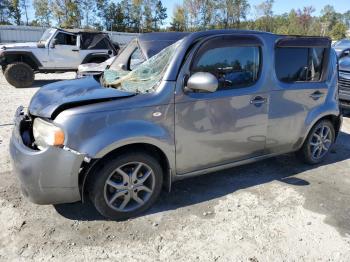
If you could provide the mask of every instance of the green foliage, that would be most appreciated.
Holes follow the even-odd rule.
[[[77,0],[52,0],[51,6],[51,10],[53,17],[57,20],[58,24],[59,27],[66,28],[79,28],[81,25],[81,20],[82,20],[80,8],[80,2]]]
[[[0,3],[0,24],[10,24],[10,6],[11,4],[9,0],[1,0]]]
[[[172,20],[170,30],[173,31],[185,31],[187,30],[186,21],[185,11],[183,6],[177,5],[174,7]]]
[[[43,26],[50,26],[51,15],[50,4],[49,0],[35,0],[33,1],[33,5],[35,12],[35,16],[37,19],[35,23],[35,24]]]
[[[29,1],[27,0],[20,0],[20,7],[25,17],[25,24],[28,25],[29,25],[28,11],[29,5]]]
[[[306,6],[300,9],[292,9],[289,13],[285,13],[280,15],[274,15],[273,10],[274,0],[264,0],[259,4],[254,6],[255,19],[247,20],[247,14],[249,11],[250,7],[247,1],[224,0],[214,1],[210,4],[205,0],[184,0],[183,6],[175,6],[171,24],[168,30],[176,30],[181,31],[185,30],[192,31],[200,30],[208,28],[214,28],[218,29],[225,28],[238,28],[271,32],[279,34],[300,35],[313,35],[330,36],[334,38],[345,37],[347,29],[350,25],[350,10],[342,14],[335,12],[334,7],[329,5],[325,6],[322,10],[320,17],[313,16],[315,8],[311,6]],[[211,16],[203,16],[203,10],[210,10]]]
[[[20,1],[18,0],[10,0],[9,5],[9,10],[11,19],[12,18],[16,25],[20,25],[21,23],[21,16]]]
[[[69,28],[76,27],[95,28],[99,30],[112,30],[130,32],[172,31],[195,31],[199,30],[231,28],[267,31],[279,34],[302,35],[316,35],[329,36],[337,39],[345,37],[350,25],[350,10],[340,13],[336,12],[332,5],[326,5],[321,11],[321,16],[314,16],[315,7],[308,6],[291,10],[287,13],[277,15],[273,14],[274,0],[263,0],[259,3],[251,7],[248,0],[183,0],[183,5],[176,4],[173,9],[173,13],[168,27],[164,27],[164,23],[168,17],[167,9],[160,0],[30,0],[0,0],[0,24],[21,24],[25,23],[45,26],[56,25]],[[27,11],[31,2],[35,11],[35,20],[29,22],[27,16]],[[255,17],[249,20],[248,17]]]
[[[159,30],[159,24],[162,25],[164,24],[164,20],[167,19],[168,15],[167,14],[167,8],[163,6],[162,2],[160,0],[156,2],[155,13],[153,18],[154,26],[154,30],[157,31]]]
[[[85,28],[89,28],[89,25],[91,25],[91,21],[93,20],[93,14],[96,10],[95,7],[95,0],[80,0],[80,4],[79,8],[82,15],[83,18],[84,16],[84,26]]]
[[[347,26],[343,23],[341,22],[339,22],[335,24],[331,32],[331,35],[334,40],[338,40],[342,39],[346,37]]]

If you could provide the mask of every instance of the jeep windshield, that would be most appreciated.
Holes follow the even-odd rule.
[[[104,79],[104,84],[111,87],[121,90],[129,92],[142,93],[146,93],[153,92],[158,84],[162,78],[168,66],[171,59],[182,40],[180,40],[175,43],[171,45],[164,49],[156,55],[151,58],[135,68],[132,72],[129,72],[121,70],[105,70],[103,75]]]
[[[39,43],[44,43],[51,38],[51,36],[55,33],[56,29],[52,28],[51,29],[47,29],[42,36],[39,41]]]

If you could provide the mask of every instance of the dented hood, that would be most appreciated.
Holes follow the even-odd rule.
[[[31,115],[47,118],[54,118],[61,112],[66,109],[74,107],[107,101],[133,96],[136,93],[133,93],[122,91],[112,88],[106,88],[102,86],[92,76],[80,79],[61,81],[46,85],[41,88],[37,92],[32,98],[29,107],[29,111]]]

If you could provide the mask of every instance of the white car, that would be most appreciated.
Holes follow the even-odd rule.
[[[88,63],[82,64],[78,66],[77,77],[78,78],[79,78],[90,75],[95,75],[99,74],[105,70],[108,66],[110,66],[116,57],[114,56],[101,63]]]
[[[34,80],[34,74],[39,73],[77,71],[79,65],[83,63],[88,63],[92,62],[99,63],[104,61],[109,58],[118,54],[119,46],[111,41],[108,34],[95,31],[73,30],[64,30],[56,28],[50,28],[45,31],[38,43],[20,43],[0,45],[0,63],[6,80],[12,85],[16,87],[27,87],[31,86]]]

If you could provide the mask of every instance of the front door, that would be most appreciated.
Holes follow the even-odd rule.
[[[53,68],[58,69],[77,69],[77,68],[81,61],[79,52],[79,48],[77,42],[77,37],[75,34],[71,34],[64,32],[59,31],[50,42],[54,41],[54,43],[50,43],[49,48],[49,61]]]
[[[264,153],[267,126],[268,94],[264,88],[263,82],[260,78],[262,45],[257,39],[234,36],[223,36],[208,40],[202,44],[188,63],[188,76],[198,72],[209,72],[216,76],[219,82],[218,90],[212,93],[184,92],[182,87],[177,89],[175,110],[176,160],[177,174],[183,174],[261,155]]]

